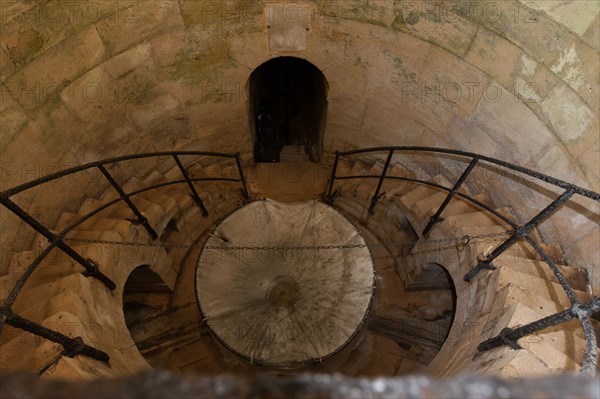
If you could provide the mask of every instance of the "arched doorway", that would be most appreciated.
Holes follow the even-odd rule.
[[[255,162],[283,162],[320,161],[327,108],[327,82],[321,71],[308,61],[294,57],[278,57],[264,63],[254,70],[249,79],[249,97],[250,125],[253,138]]]

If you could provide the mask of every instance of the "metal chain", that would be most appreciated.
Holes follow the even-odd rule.
[[[421,241],[383,242],[368,244],[321,245],[297,245],[275,246],[262,246],[250,244],[223,245],[219,246],[213,245],[198,245],[150,242],[135,242],[111,240],[99,240],[70,237],[64,237],[65,241],[85,243],[115,245],[145,247],[157,247],[187,249],[198,248],[226,250],[316,250],[343,249],[350,249],[370,247],[383,247],[405,245],[416,244]],[[427,244],[459,244],[465,241],[464,245],[477,241],[481,241],[486,239],[497,238],[513,234],[513,230],[497,233],[481,234],[472,236],[468,235],[446,239],[430,240],[423,241]]]

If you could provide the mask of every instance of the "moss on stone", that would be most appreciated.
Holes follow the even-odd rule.
[[[10,57],[14,64],[18,66],[24,64],[35,57],[43,46],[45,41],[42,35],[37,30],[30,28],[18,33],[17,43],[13,46],[6,46]]]
[[[402,15],[397,15],[394,19],[391,25],[391,29],[395,31],[406,31],[407,29],[407,25]]]

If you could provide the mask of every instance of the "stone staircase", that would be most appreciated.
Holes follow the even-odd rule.
[[[181,249],[160,245],[168,239],[179,235],[178,244],[189,242],[187,234],[196,229],[202,232],[218,219],[241,206],[243,202],[240,190],[232,184],[229,190],[212,181],[195,185],[205,204],[212,211],[205,219],[194,202],[186,184],[162,187],[130,197],[158,235],[157,239],[153,240],[125,203],[121,202],[107,208],[82,223],[67,235],[67,243],[85,258],[98,265],[100,270],[116,284],[117,288],[112,292],[98,281],[81,275],[83,268],[57,248],[42,262],[26,283],[13,306],[13,312],[71,337],[81,336],[84,342],[109,354],[110,365],[83,356],[69,357],[62,356],[62,346],[6,325],[2,334],[2,349],[0,353],[0,372],[21,369],[47,376],[70,378],[89,378],[133,373],[150,367],[137,348],[129,333],[123,313],[123,297],[125,284],[132,271],[140,266],[148,266],[169,290],[175,289],[182,257]],[[45,246],[44,238],[38,237],[33,250],[15,254],[11,263],[8,275],[1,277],[1,301],[5,296],[37,254],[36,249]],[[118,198],[118,193],[109,186],[99,198],[88,197],[84,199],[77,213],[63,213],[56,222],[53,231],[58,231],[107,202]],[[162,173],[154,170],[142,179],[132,178],[123,185],[125,193],[181,177],[179,169],[174,167]],[[234,177],[235,165],[219,165],[208,168],[189,167],[190,177],[215,177],[215,171],[226,177]],[[112,241],[116,243],[104,243],[73,241],[68,239]],[[119,242],[153,244],[149,246],[118,245]]]
[[[506,223],[465,200],[455,197],[442,214],[443,221],[434,225],[427,240],[422,235],[423,230],[448,193],[434,187],[408,182],[385,181],[382,190],[387,193],[376,205],[373,216],[367,212],[378,179],[355,179],[350,180],[338,180],[334,187],[337,191],[334,204],[347,212],[378,235],[381,242],[401,242],[411,230],[417,239],[414,245],[402,245],[388,250],[397,258],[396,271],[403,286],[396,289],[401,295],[395,308],[405,310],[401,297],[427,287],[423,280],[433,283],[429,268],[433,265],[442,266],[451,277],[456,294],[456,308],[451,330],[440,351],[426,369],[427,373],[436,376],[446,376],[461,372],[471,371],[491,373],[506,376],[529,376],[578,370],[583,358],[585,342],[579,321],[575,320],[563,325],[544,330],[535,335],[519,340],[523,350],[500,348],[479,354],[476,348],[479,343],[498,334],[503,328],[523,325],[568,308],[571,304],[550,268],[540,260],[538,254],[525,244],[519,242],[493,262],[497,271],[483,271],[470,283],[464,282],[463,277],[477,262],[478,257],[494,249],[507,236],[501,236],[470,242],[461,249],[460,241],[443,243],[447,238],[497,234],[511,228]],[[591,299],[586,270],[566,265],[558,265],[581,302]],[[376,175],[381,173],[383,163],[358,160],[338,163],[338,176]],[[423,170],[407,169],[403,164],[390,165],[387,175],[420,179],[451,187],[443,176],[430,176]],[[542,248],[559,262],[563,259],[557,248],[541,244]],[[484,194],[465,191],[479,201],[491,207],[493,202]],[[510,207],[495,210],[513,220],[517,220]],[[539,234],[534,230],[531,235],[540,244]],[[396,317],[394,323],[402,323],[402,317]],[[592,320],[596,331],[600,330],[598,323]]]
[[[360,228],[371,248],[377,275],[376,295],[365,329],[341,352],[304,372],[342,372],[348,375],[396,375],[419,372],[442,376],[471,371],[511,376],[537,375],[577,370],[583,355],[584,339],[576,320],[520,340],[523,350],[501,348],[480,354],[475,349],[480,342],[498,334],[501,328],[519,326],[566,308],[570,304],[549,269],[526,244],[518,244],[495,261],[498,271],[483,271],[469,284],[461,279],[481,255],[501,242],[495,239],[474,240],[463,247],[448,238],[501,233],[509,227],[465,201],[455,198],[443,213],[444,221],[435,225],[427,239],[421,236],[424,226],[446,196],[440,189],[409,182],[385,181],[381,191],[386,191],[371,215],[367,213],[378,179],[337,180],[334,205]],[[185,184],[163,187],[136,195],[131,198],[159,236],[154,242],[123,201],[106,209],[78,226],[67,238],[135,243],[154,243],[150,246],[72,241],[68,243],[115,282],[118,287],[112,292],[97,280],[82,276],[82,267],[56,248],[31,276],[13,307],[15,313],[72,337],[82,336],[86,343],[110,354],[110,365],[82,356],[64,357],[61,346],[8,326],[3,329],[0,356],[0,373],[21,368],[47,377],[90,378],[128,374],[153,367],[214,374],[224,372],[252,373],[265,370],[235,358],[212,337],[198,313],[193,279],[200,247],[219,220],[244,204],[236,183],[226,190],[223,183],[203,182],[196,186],[210,214],[204,219]],[[309,179],[288,177],[281,185],[263,173],[280,165],[265,164],[246,171],[257,178],[249,181],[251,192],[285,201],[307,200],[324,191],[327,177],[321,165],[314,167]],[[148,266],[171,292],[146,294],[144,313],[123,314],[124,303],[142,300],[142,296],[124,292],[129,275],[140,266]],[[38,253],[36,248],[14,255],[8,275],[0,277],[1,300]],[[99,198],[86,197],[77,213],[62,213],[54,227],[55,232],[118,195],[110,186]],[[178,168],[155,168],[142,179],[131,178],[123,187],[126,192],[181,177]],[[359,160],[339,162],[337,176],[381,173],[383,163]],[[192,177],[237,176],[233,164],[194,164],[187,169]],[[582,301],[590,298],[585,271],[565,264],[560,267]],[[430,176],[424,170],[395,163],[388,169],[388,176],[415,177],[450,186],[443,176]],[[486,194],[467,192],[484,204],[493,206]],[[560,259],[559,250],[544,246],[553,257]],[[504,208],[497,211],[514,219],[511,208]],[[38,239],[35,248],[46,242]],[[190,250],[180,245],[195,245]]]

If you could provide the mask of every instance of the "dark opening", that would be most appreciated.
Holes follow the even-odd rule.
[[[249,101],[251,130],[253,135],[255,162],[285,162],[320,161],[327,106],[327,84],[324,76],[319,69],[309,62],[296,57],[279,57],[268,61],[260,66],[251,74],[249,82]]]
[[[123,307],[126,323],[133,337],[132,328],[144,320],[157,311],[167,303],[171,294],[171,290],[157,274],[147,265],[143,265],[133,270],[125,284],[123,295]]]

